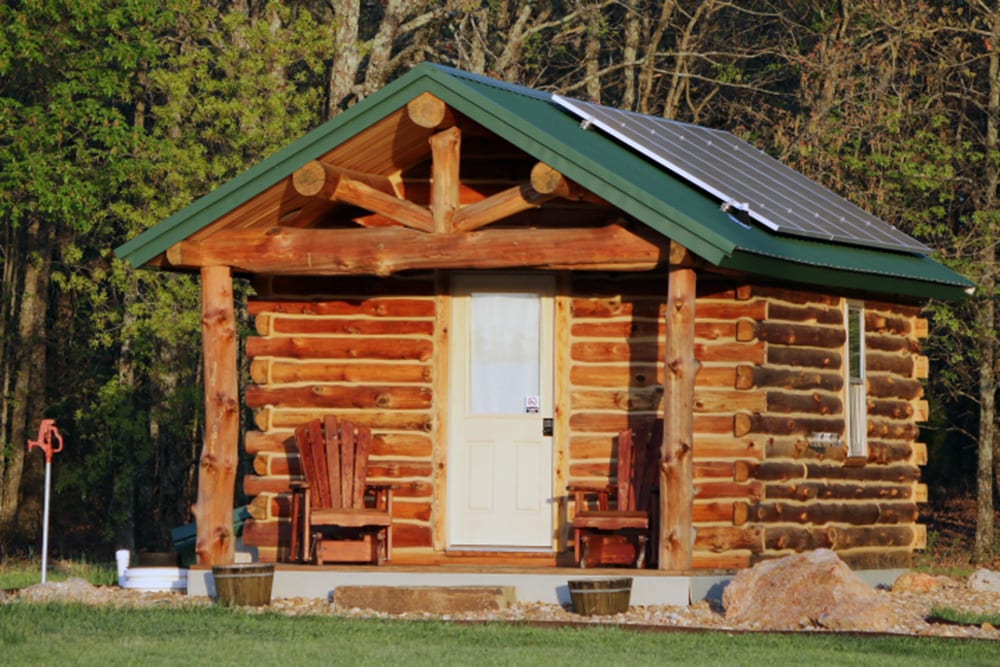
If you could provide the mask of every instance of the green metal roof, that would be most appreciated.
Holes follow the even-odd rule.
[[[676,241],[715,266],[808,284],[857,289],[921,298],[961,299],[974,284],[931,258],[915,255],[779,235],[757,226],[741,224],[720,209],[720,203],[635,152],[600,133],[584,129],[576,119],[554,103],[550,94],[449,68],[425,63],[255,166],[117,249],[115,253],[139,267],[179,242],[399,108],[421,93],[430,92],[458,111],[665,236]]]

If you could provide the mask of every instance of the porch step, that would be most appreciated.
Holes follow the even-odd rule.
[[[424,612],[436,614],[446,614],[497,610],[509,608],[517,600],[514,586],[384,586],[342,585],[336,587],[333,594],[334,606],[343,609],[359,608],[395,614],[407,612],[416,613]]]

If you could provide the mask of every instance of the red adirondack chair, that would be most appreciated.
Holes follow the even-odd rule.
[[[657,421],[648,437],[634,438],[631,428],[622,432],[617,437],[618,446],[616,483],[603,486],[571,485],[567,488],[574,495],[575,513],[572,523],[574,534],[574,556],[579,567],[599,565],[633,565],[637,568],[644,568],[651,535],[651,528],[656,524],[659,474],[659,456],[662,437],[662,421]]]
[[[294,435],[306,481],[293,483],[291,557],[321,564],[325,562],[372,562],[380,565],[390,560],[392,543],[392,489],[390,485],[374,485],[366,483],[371,434],[370,429],[328,416],[322,422],[317,419],[297,428]]]

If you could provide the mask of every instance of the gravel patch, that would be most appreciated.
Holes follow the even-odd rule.
[[[633,606],[625,613],[606,616],[582,616],[558,605],[535,603],[517,603],[506,609],[483,612],[452,614],[404,613],[396,615],[356,608],[341,609],[326,600],[307,598],[279,598],[266,607],[253,608],[258,612],[270,612],[291,615],[315,615],[360,618],[395,618],[417,620],[439,620],[463,622],[513,622],[560,625],[612,625],[639,628],[690,630],[694,629],[738,632],[756,629],[727,621],[723,611],[716,605],[705,600],[688,606]],[[877,591],[888,598],[893,612],[890,634],[1000,640],[1000,629],[991,625],[967,626],[928,621],[932,607],[947,607],[975,613],[1000,615],[1000,593],[977,592],[969,589],[964,580],[938,576],[940,585],[936,590],[913,592]],[[146,592],[124,589],[114,586],[96,587],[81,579],[71,579],[64,582],[50,582],[15,591],[0,592],[0,603],[42,603],[54,601],[67,601],[93,605],[107,605],[121,608],[172,607],[181,608],[213,605],[213,601],[207,597],[164,592]],[[803,628],[810,632],[830,632],[822,629]]]

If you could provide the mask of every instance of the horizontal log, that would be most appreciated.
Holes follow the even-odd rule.
[[[695,497],[701,499],[724,498],[757,500],[763,498],[764,488],[763,483],[755,480],[743,483],[730,480],[725,481],[697,481],[694,486]]]
[[[737,378],[738,368],[743,368],[724,363],[719,365],[702,364],[695,379],[696,388],[696,392],[718,388],[729,388],[742,389],[745,387],[740,387]]]
[[[866,370],[873,372],[882,372],[893,373],[905,377],[910,377],[913,375],[914,363],[914,357],[910,355],[894,354],[890,354],[871,351],[867,351],[865,356],[866,362]]]
[[[627,339],[627,343],[648,342],[643,339],[662,339],[666,333],[665,320],[643,320],[633,318],[629,319],[617,319],[602,321],[590,321],[576,322],[572,325],[571,333],[574,337],[585,338],[598,338]],[[737,326],[732,322],[706,322],[700,321],[695,324],[695,338],[707,341],[722,339],[734,339]]]
[[[752,479],[763,481],[782,481],[803,479],[808,475],[808,470],[805,464],[799,462],[767,460],[759,463],[748,461],[741,461],[737,463],[734,472],[736,481],[745,481]]]
[[[772,526],[768,525],[763,527],[763,537],[764,545],[767,550],[788,551],[800,552],[824,548],[831,549],[834,545],[835,532],[832,527],[824,528],[806,528],[794,525],[786,525]]]
[[[877,372],[868,372],[866,376],[867,386],[867,393],[870,397],[881,398],[894,398],[902,400],[914,400],[924,397],[924,385],[920,381],[891,373]]]
[[[749,568],[752,561],[752,555],[750,551],[733,551],[718,553],[696,550],[691,555],[691,568],[698,570],[736,570]]]
[[[734,468],[736,463],[732,461],[703,461],[695,460],[692,465],[692,473],[693,479],[722,479],[733,480],[734,476]]]
[[[820,500],[915,500],[913,485],[866,484],[856,483],[831,483],[804,481],[799,481],[792,483],[770,483],[765,485],[764,497],[769,500],[795,500],[799,501]]]
[[[429,383],[434,379],[431,364],[415,363],[386,363],[382,361],[363,361],[356,363],[333,361],[293,360],[266,358],[252,360],[250,366],[250,376],[255,383],[262,385],[276,385],[308,382],[389,383]]]
[[[764,388],[781,388],[789,390],[816,390],[834,392],[840,392],[843,388],[843,377],[839,372],[800,368],[792,369],[766,366],[767,367],[755,367],[750,370],[752,386]]]
[[[873,351],[896,353],[907,353],[916,354],[920,352],[920,345],[915,339],[893,336],[874,334],[866,334],[865,341],[866,350]]]
[[[356,317],[361,316],[378,318],[382,317],[397,318],[434,318],[436,313],[434,299],[378,298],[370,298],[346,301],[341,300],[325,301],[272,301],[250,300],[248,304],[248,312],[255,316],[267,313],[323,317]]]
[[[844,320],[842,308],[815,304],[805,305],[796,305],[772,300],[768,305],[767,319],[774,321],[787,321],[799,323],[808,322],[813,322],[826,325],[843,326]]]
[[[828,524],[872,525],[881,523],[890,524],[914,522],[918,516],[916,504],[912,502],[820,502],[801,503],[790,501],[768,501],[747,504],[746,509],[740,511],[741,518],[745,511],[746,521],[753,523],[791,523],[823,525]]]
[[[609,297],[578,297],[573,299],[571,303],[571,314],[576,318],[641,317],[655,319],[662,318],[665,313],[665,287],[662,295],[647,297],[614,295]],[[666,285],[666,276],[661,284]]]
[[[888,549],[884,547],[879,549],[864,549],[848,551],[838,551],[838,557],[853,570],[898,569],[910,569],[913,564],[913,555],[912,548],[906,547],[898,549]]]
[[[302,477],[298,475],[274,475],[265,477],[256,475],[245,475],[243,483],[244,494],[251,497],[263,494],[290,494],[292,481],[301,481]],[[393,492],[394,498],[430,498],[433,492],[433,485],[425,479],[413,478],[409,479],[396,479],[392,482],[394,487]]]
[[[757,322],[755,328],[757,339],[778,345],[799,346],[827,349],[832,348],[841,349],[846,339],[846,331],[841,327],[831,327],[825,326],[796,324],[774,321]]]
[[[246,340],[246,355],[252,358],[267,356],[300,359],[350,359],[413,360],[426,361],[430,359],[433,353],[433,341],[398,338],[387,339],[290,337],[272,338],[251,337]]]
[[[781,414],[804,413],[820,415],[834,415],[843,413],[843,404],[839,396],[819,391],[812,391],[807,393],[771,390],[766,392],[766,412]]]
[[[758,460],[764,458],[765,452],[765,447],[764,443],[753,438],[734,438],[730,436],[714,436],[695,433],[693,452],[696,459],[710,459],[714,458],[731,459],[751,459]]]
[[[842,417],[785,417],[755,414],[737,413],[733,419],[733,434],[738,437],[753,433],[780,436],[793,434],[806,436],[812,433],[821,432],[844,433],[844,421]]]
[[[918,532],[914,526],[830,526],[823,528],[806,528],[794,526],[764,526],[764,546],[769,550],[790,550],[799,552],[821,548],[825,548],[837,550],[870,547],[878,548],[895,547],[917,547]]]
[[[746,549],[754,553],[761,553],[764,549],[764,529],[758,526],[701,526],[697,528],[694,545],[695,549],[711,551],[717,553],[729,552],[735,549]]]
[[[325,317],[321,318],[285,317],[265,313],[256,317],[256,330],[263,336],[294,335],[358,335],[371,336],[434,335],[434,323],[432,319],[423,320],[349,319]]]
[[[430,526],[425,524],[405,522],[394,522],[392,530],[392,539],[394,549],[399,548],[412,548],[425,547],[429,548],[433,546],[432,530]]]
[[[825,349],[790,346],[773,345],[768,347],[766,357],[766,364],[772,366],[781,366],[802,367],[814,369],[830,369],[839,370],[842,366],[842,354],[832,349]]]
[[[829,294],[784,288],[771,285],[754,285],[754,292],[756,296],[782,301],[794,304],[816,304],[824,306],[835,306],[839,307],[842,301],[841,297]]]
[[[663,367],[655,364],[601,365],[587,365],[573,364],[570,371],[570,378],[573,385],[580,387],[637,388],[651,387],[663,384]]]
[[[263,522],[252,519],[248,519],[243,526],[242,541],[247,546],[276,548],[280,546],[286,547],[290,545],[291,535],[291,523],[287,521],[271,521]]]
[[[909,336],[912,331],[912,319],[908,317],[866,308],[864,312],[865,318],[865,332],[877,332],[881,334],[892,334],[896,336]]]
[[[433,475],[433,464],[429,461],[399,461],[379,459],[373,459],[369,461],[367,476],[368,482],[379,482],[387,480],[398,480],[410,478],[427,478]],[[303,473],[298,456],[294,454],[290,455],[283,455],[275,453],[258,455],[254,461],[254,469],[259,475],[270,476],[301,477]]]
[[[249,301],[249,306],[258,301],[269,302],[296,302],[307,305],[312,302],[334,301],[343,305],[360,304],[367,300],[392,300],[413,297],[433,297],[436,293],[436,283],[433,270],[375,279],[369,276],[339,276],[334,280],[322,276],[269,274],[252,276],[251,281],[255,294]]]
[[[371,446],[371,454],[375,456],[391,457],[428,458],[432,456],[433,448],[433,441],[428,435],[413,433],[377,433],[373,435]],[[266,432],[250,430],[245,433],[245,448],[248,454],[255,455],[266,452],[278,454],[293,454],[297,451],[293,430]]]
[[[696,412],[712,413],[717,412],[730,412],[735,410],[758,411],[763,411],[767,409],[767,396],[759,392],[750,392],[735,390],[724,391],[720,390],[705,390],[696,390],[693,407]]]
[[[293,431],[266,432],[257,430],[246,430],[244,437],[244,446],[248,454],[253,455],[263,452],[296,452],[296,448]]]
[[[406,270],[439,269],[498,269],[502,268],[648,270],[656,267],[666,249],[616,224],[595,228],[534,229],[527,233],[521,229],[496,229],[450,234],[431,234],[404,228],[328,229],[272,228],[268,230],[226,230],[200,241],[182,241],[167,253],[172,265],[179,268],[195,268],[206,265],[231,267],[239,272],[317,275],[365,275],[386,276]]]
[[[915,440],[919,435],[919,427],[912,422],[890,421],[884,419],[874,418],[869,418],[868,432],[869,438],[876,438],[894,440]]]
[[[293,429],[303,423],[316,419],[322,419],[328,414],[336,414],[339,418],[348,420],[360,425],[368,426],[374,430],[411,431],[429,433],[433,432],[433,421],[429,414],[423,411],[389,411],[379,410],[357,411],[310,409],[275,409],[269,406],[255,411],[254,422],[260,430]]]
[[[580,390],[571,392],[571,411],[595,410],[658,411],[662,406],[663,391],[662,387],[646,388],[614,391]]]
[[[919,316],[923,310],[923,306],[919,305],[909,305],[895,302],[881,301],[870,299],[865,302],[866,309],[875,312],[881,311],[903,317],[914,318]]]
[[[575,434],[596,433],[616,434],[627,428],[648,431],[653,421],[657,419],[657,415],[649,413],[643,414],[609,413],[589,413],[573,413],[570,418],[570,427]],[[694,433],[699,434],[723,434],[731,431],[732,419],[727,416],[695,415],[694,420]]]
[[[643,342],[631,344],[626,342],[587,341],[574,343],[570,346],[572,360],[589,363],[600,363],[630,361],[654,361],[663,359],[665,351],[665,344],[648,342]],[[764,345],[760,343],[711,343],[699,342],[694,345],[695,356],[699,361],[710,362],[739,361],[758,364],[764,362]]]
[[[907,401],[891,399],[869,399],[867,403],[868,416],[874,416],[887,417],[893,419],[908,419],[914,416],[914,403]]]
[[[272,405],[278,408],[286,407],[297,408],[307,407],[320,408],[330,408],[427,409],[433,406],[433,393],[431,388],[411,385],[395,386],[384,385],[374,386],[354,384],[350,385],[322,385],[279,387],[262,387],[258,385],[250,385],[245,390],[245,402],[248,407],[255,408]]]
[[[858,467],[843,466],[835,464],[831,465],[817,462],[807,462],[807,478],[814,479],[848,480],[875,482],[891,482],[903,484],[920,481],[920,470],[917,466],[908,464],[898,464],[885,466],[869,465]]]
[[[767,439],[765,458],[772,459],[789,458],[793,459],[843,461],[846,457],[846,448],[842,446],[827,447],[821,446],[814,447],[810,445],[806,435],[801,435],[797,437],[793,436],[789,437],[771,438]]]
[[[692,520],[694,524],[708,523],[733,522],[734,501],[716,500],[709,499],[707,500],[695,500],[692,509]]]
[[[700,295],[695,305],[698,319],[702,321],[709,320],[715,320],[732,323],[740,319],[761,320],[767,318],[767,303],[762,300],[745,301],[741,302],[731,301],[718,301],[703,299]]]

